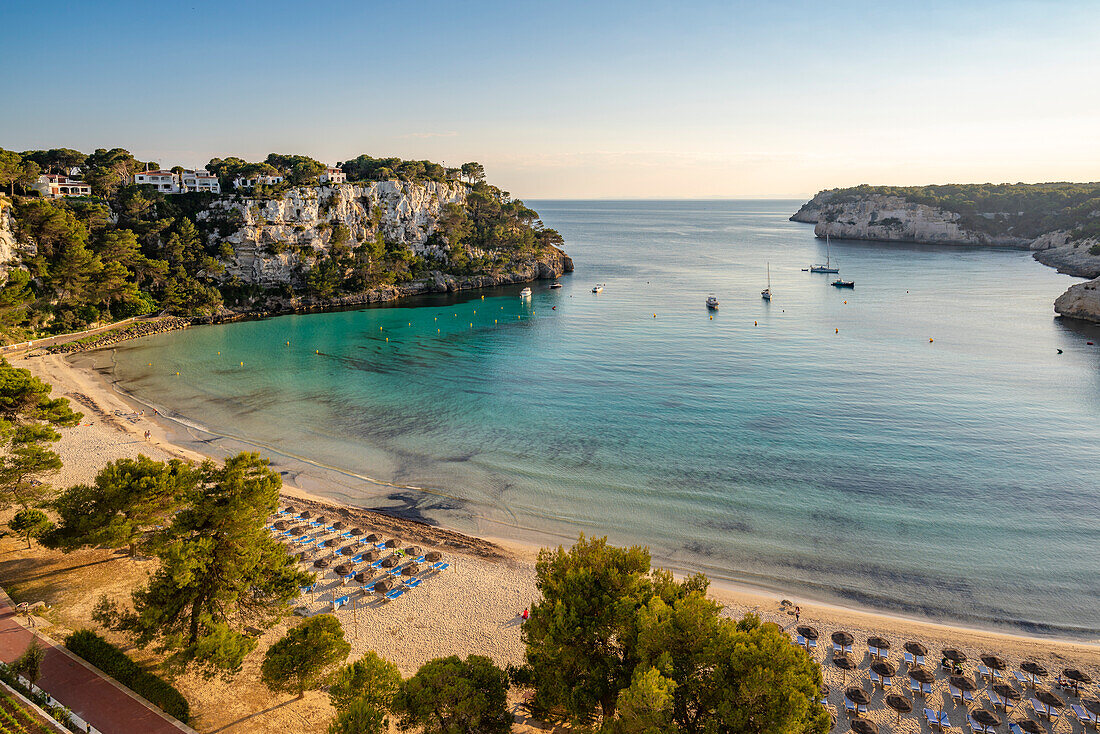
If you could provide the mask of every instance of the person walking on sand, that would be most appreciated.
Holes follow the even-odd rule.
[[[144,437],[146,441],[150,440],[151,436],[151,431],[147,430],[144,433]]]
[[[529,618],[529,610],[528,608],[524,608],[523,612],[521,614],[522,619],[524,620],[528,620]]]
[[[800,607],[796,605],[795,610],[796,624],[799,620],[800,618]]]

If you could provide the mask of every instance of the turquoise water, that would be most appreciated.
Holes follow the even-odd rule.
[[[1079,637],[1100,635],[1100,429],[1100,350],[1097,329],[1054,320],[1052,300],[1073,282],[1018,251],[834,241],[831,254],[856,289],[836,290],[825,276],[801,271],[826,255],[810,226],[786,221],[799,202],[721,202],[538,202],[531,204],[565,237],[577,268],[559,291],[535,283],[533,300],[522,302],[516,288],[407,301],[397,306],[200,328],[142,339],[98,358],[132,393],[209,432],[181,431],[213,453],[239,448],[244,437],[266,448],[289,478],[314,491],[483,534],[557,540],[585,533],[648,544],[662,564],[827,599],[928,617]],[[774,298],[770,304],[759,298],[769,261]],[[723,302],[713,319],[703,305],[709,292]],[[425,490],[375,484],[364,477]]]

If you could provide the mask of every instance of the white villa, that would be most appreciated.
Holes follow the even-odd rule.
[[[206,170],[201,169],[199,170],[185,170],[182,175],[182,190],[189,192],[206,192],[216,194],[221,194],[219,179]]]
[[[340,184],[346,182],[346,174],[339,168],[327,167],[324,172],[320,174],[319,181],[323,184],[327,183],[336,184]]]
[[[133,183],[139,185],[150,185],[160,192],[173,194],[181,192],[178,175],[170,170],[154,170],[152,171],[145,171],[135,174]]]
[[[91,189],[90,185],[82,181],[72,179],[65,175],[57,174],[42,174],[32,186],[45,198],[57,198],[87,196],[91,196]]]
[[[248,188],[252,188],[258,185],[262,185],[271,186],[283,182],[284,177],[280,175],[266,175],[253,176],[251,177],[237,176],[233,182],[234,189]]]

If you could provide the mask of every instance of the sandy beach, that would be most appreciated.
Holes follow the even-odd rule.
[[[509,541],[475,538],[425,524],[335,504],[286,485],[283,502],[397,538],[403,544],[439,550],[451,567],[425,579],[418,589],[388,604],[365,596],[337,611],[353,648],[353,657],[372,649],[395,662],[406,676],[431,657],[483,653],[502,665],[522,663],[523,653],[518,613],[536,598],[534,564],[537,547]],[[735,618],[751,611],[793,633],[796,625],[793,604],[801,607],[799,624],[816,626],[822,637],[815,657],[821,661],[830,690],[829,704],[838,709],[838,730],[845,730],[843,685],[863,685],[869,692],[867,636],[880,635],[891,642],[891,660],[899,664],[898,692],[909,691],[901,654],[905,641],[919,641],[929,648],[929,663],[936,664],[941,647],[959,648],[971,659],[964,667],[973,680],[978,655],[992,653],[1006,659],[1010,672],[1026,659],[1038,661],[1051,671],[1049,682],[1065,667],[1079,667],[1100,681],[1100,645],[975,630],[821,604],[789,595],[792,606],[781,605],[783,596],[748,589],[712,587],[711,592]],[[205,457],[166,442],[166,431],[151,416],[139,414],[96,373],[73,367],[60,355],[9,356],[9,360],[54,385],[54,395],[69,397],[86,416],[79,426],[66,431],[57,448],[66,466],[52,483],[59,488],[90,480],[106,461],[143,454],[161,460],[175,456],[198,461]],[[198,710],[202,731],[268,731],[277,721],[315,727],[332,713],[323,694],[313,693],[301,702],[276,705],[275,697],[262,706],[263,692],[235,696],[216,684],[195,679],[181,686]],[[875,688],[869,715],[885,731],[928,731],[918,716],[923,705],[946,710],[953,726],[966,726],[966,712],[950,700],[945,674],[939,670],[932,696],[914,701],[914,713],[895,726],[895,714],[882,703],[883,692]],[[301,599],[305,614],[332,609],[332,600],[354,591],[359,585],[342,586],[329,572],[311,596]],[[845,676],[831,662],[829,635],[841,629],[855,636],[854,656],[861,668]],[[1057,722],[1054,731],[1080,731],[1080,725],[1070,722],[1068,704],[1080,701],[1057,690],[1067,701],[1066,714]],[[256,688],[258,660],[249,660],[242,675],[245,687]],[[979,691],[977,705],[992,708]],[[1017,718],[1030,708],[1021,706],[1010,717]],[[281,634],[282,625],[263,637]],[[135,563],[148,571],[149,561]],[[1088,688],[1096,696],[1096,684]]]

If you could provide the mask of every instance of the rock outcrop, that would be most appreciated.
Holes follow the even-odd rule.
[[[1031,240],[1007,235],[995,236],[962,227],[958,214],[934,207],[908,201],[902,197],[874,194],[861,197],[840,196],[825,190],[805,204],[790,219],[797,222],[814,223],[816,236],[823,238],[827,235],[834,238],[933,244],[1001,246],[1025,248],[1030,246]]]
[[[232,245],[235,257],[224,262],[226,269],[225,277],[268,287],[299,281],[314,255],[328,253],[337,226],[343,226],[351,243],[357,242],[379,229],[387,239],[405,243],[418,255],[443,255],[439,249],[427,244],[447,204],[465,204],[467,188],[460,183],[381,181],[373,183],[291,188],[278,198],[260,199],[232,196],[216,200],[209,210],[200,213],[199,217],[231,232],[220,238]]]
[[[1095,322],[1100,322],[1100,277],[1093,280],[1071,286],[1068,290],[1055,301],[1054,309],[1059,315]]]
[[[6,283],[9,270],[13,267],[13,261],[18,261],[19,251],[14,232],[10,200],[0,194],[0,284]]]
[[[1094,278],[1100,275],[1100,250],[1097,239],[1084,238],[1074,239],[1073,233],[1061,230],[1045,233],[1033,239],[1004,234],[994,235],[964,227],[960,215],[940,208],[908,201],[900,196],[873,194],[857,196],[845,192],[821,191],[789,218],[794,221],[814,224],[816,237],[930,244],[1013,247],[1031,249],[1035,259],[1064,273],[1079,277]],[[1060,314],[1100,322],[1100,304],[1095,281],[1074,285],[1055,302],[1055,311]]]

